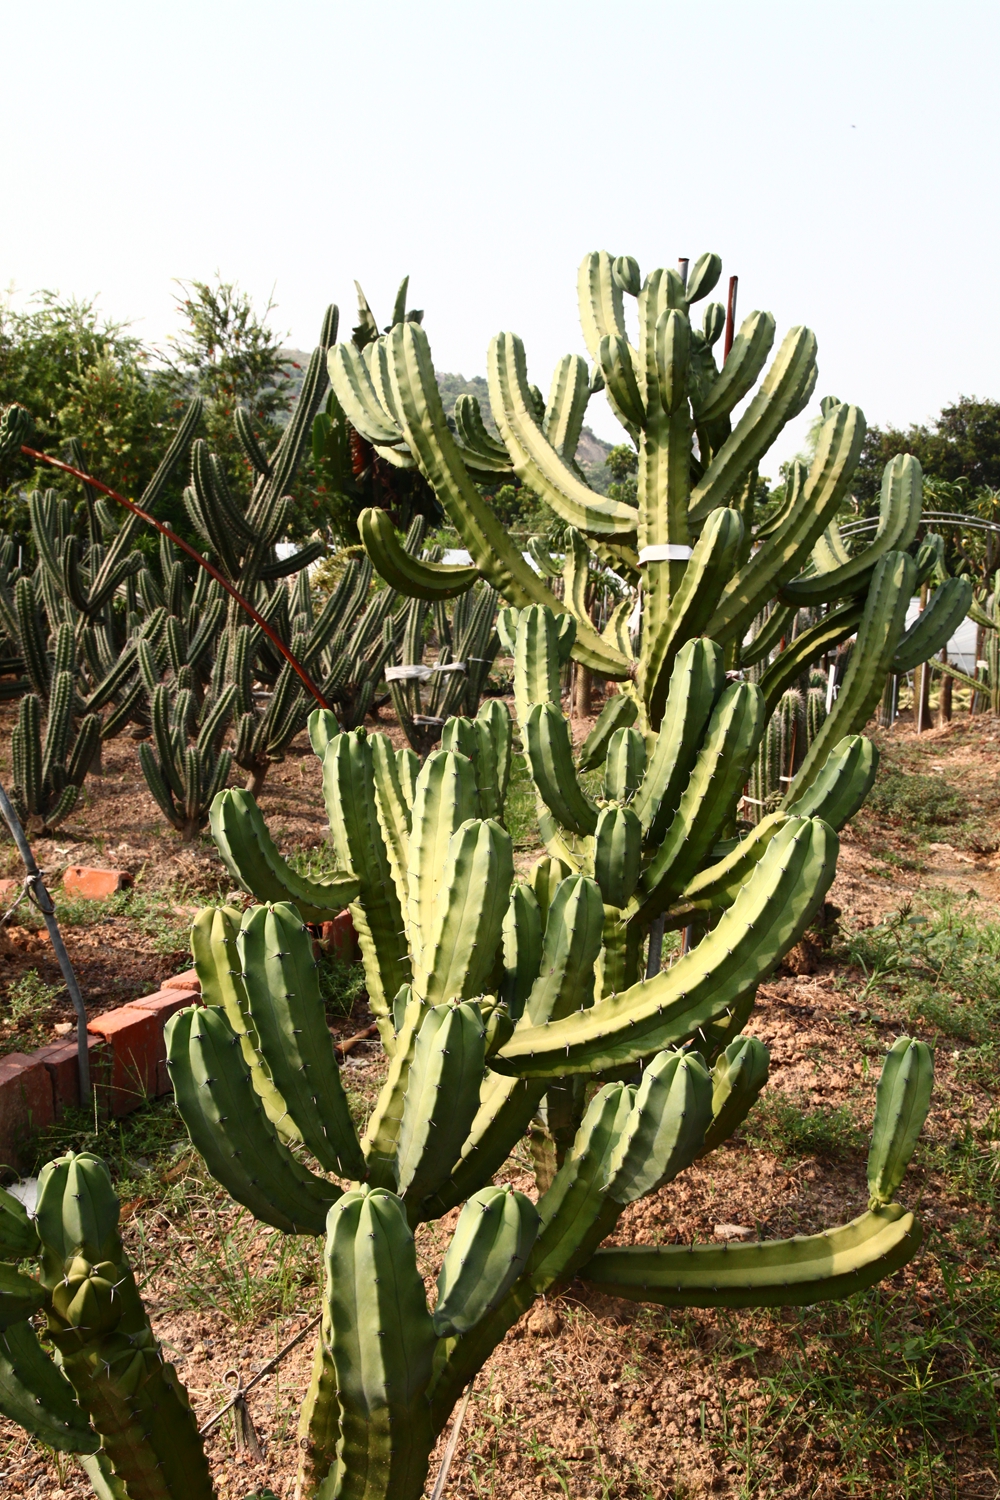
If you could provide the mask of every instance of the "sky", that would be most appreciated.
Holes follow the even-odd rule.
[[[858,403],[874,424],[923,422],[960,394],[1000,398],[997,350],[1000,325],[997,66],[1000,6],[972,0],[842,0],[839,5],[761,0],[599,4],[581,0],[380,3],[153,0],[44,0],[38,8],[5,4],[0,123],[4,145],[0,287],[20,307],[40,288],[89,298],[155,345],[176,329],[175,278],[224,278],[277,305],[273,324],[292,347],[312,348],[327,302],[338,302],[345,332],[354,320],[356,277],[383,324],[402,274],[408,273],[439,370],[484,375],[489,337],[507,327],[524,337],[531,378],[544,389],[561,354],[584,351],[576,310],[576,266],[591,249],[635,255],[643,271],[713,249],[739,278],[739,315],[768,308],[782,331],[803,322],[818,334],[820,377],[816,392]],[[811,411],[785,431],[763,471],[801,446]],[[598,397],[588,419],[603,437],[621,431]]]

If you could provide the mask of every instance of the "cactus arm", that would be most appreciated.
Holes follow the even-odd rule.
[[[874,783],[880,754],[873,743],[861,735],[847,736],[832,748],[825,763],[809,786],[786,810],[787,816],[820,817],[838,832],[854,815],[866,799]]]
[[[710,720],[702,746],[674,816],[660,846],[643,875],[638,899],[640,920],[645,921],[659,914],[683,889],[710,852],[721,833],[736,798],[745,783],[766,723],[762,693],[754,683],[734,683],[722,694]]]
[[[590,395],[590,381],[586,361],[578,355],[565,355],[554,369],[543,425],[544,434],[553,449],[568,463],[573,463]]]
[[[846,494],[862,448],[866,429],[863,415],[857,407],[840,405],[827,416],[820,431],[816,453],[798,506],[762,544],[724,591],[720,603],[706,626],[707,633],[723,644],[729,639],[741,640],[762,607],[806,560],[818,536],[832,518]]]
[[[852,600],[827,614],[815,624],[807,629],[786,647],[765,670],[758,682],[766,700],[768,716],[772,714],[782,695],[813,662],[856,632],[864,612],[864,602]]]
[[[244,916],[238,941],[251,1016],[263,1056],[303,1140],[324,1169],[349,1180],[364,1179],[365,1163],[351,1117],[322,1003],[310,938],[296,909],[288,904],[255,907]]]
[[[233,908],[203,908],[194,919],[191,932],[191,948],[204,1004],[222,1009],[234,1034],[239,1037],[244,1060],[250,1071],[254,1089],[263,1103],[267,1116],[286,1140],[300,1140],[300,1133],[289,1115],[286,1103],[274,1084],[269,1067],[261,1055],[259,1040],[251,1018],[241,959],[236,944],[241,914]]]
[[[480,576],[475,566],[454,565],[422,561],[405,550],[400,544],[388,515],[383,509],[369,508],[362,511],[358,519],[358,527],[362,542],[377,571],[388,584],[402,595],[430,600],[448,600],[467,592]]]
[[[412,802],[408,802],[404,794],[400,772],[400,765],[390,741],[385,735],[377,734],[370,738],[377,814],[401,909],[406,910],[408,857]]]
[[[457,398],[453,414],[459,436],[472,461],[484,459],[509,471],[510,463],[506,448],[494,438],[485,426],[477,396],[463,394]]]
[[[624,318],[622,289],[614,277],[612,259],[606,250],[585,255],[578,271],[578,299],[580,320],[585,342],[592,359],[596,359],[601,339],[614,334],[624,337],[626,332]]]
[[[905,673],[927,660],[947,645],[952,635],[968,613],[972,600],[972,582],[967,576],[946,579],[933,593],[927,605],[900,640],[892,660],[891,669],[894,673]]]
[[[702,1157],[729,1139],[751,1110],[768,1078],[769,1056],[767,1048],[755,1038],[740,1036],[731,1041],[718,1058],[712,1072],[711,1122],[706,1130],[702,1147],[698,1155]]]
[[[814,388],[816,377],[816,338],[810,330],[800,327],[789,330],[761,386],[735,428],[715,454],[691,496],[689,515],[692,525],[699,525],[713,509],[726,505],[786,424],[804,408]]]
[[[418,1033],[429,1009],[418,999],[407,998],[389,1067],[374,1108],[367,1122],[361,1146],[368,1164],[368,1177],[372,1187],[396,1187],[396,1152],[410,1069],[412,1065]],[[401,992],[403,996],[410,997],[410,989],[407,985]]]
[[[491,341],[488,358],[490,400],[494,418],[510,455],[514,470],[521,482],[542,496],[564,521],[586,534],[599,538],[627,540],[636,531],[637,513],[633,506],[599,496],[577,476],[550,442],[534,410],[528,382],[523,342],[513,333],[500,333]]]
[[[507,1187],[487,1187],[474,1194],[465,1204],[451,1239],[437,1281],[438,1295],[432,1322],[440,1338],[466,1333],[497,1305],[523,1269],[538,1232],[539,1217],[534,1204],[526,1196]]]
[[[410,1232],[398,1198],[377,1190],[349,1195],[330,1214],[325,1255],[325,1300],[329,1308],[332,1358],[339,1392],[341,1437],[334,1471],[317,1493],[343,1500],[420,1500],[435,1434],[426,1395],[436,1341]]]
[[[248,1069],[236,1049],[238,1039],[220,1010],[211,1007],[201,1010],[188,1009],[169,1019],[165,1033],[170,1074],[178,1107],[192,1141],[214,1178],[259,1219],[288,1234],[321,1234],[329,1205],[340,1195],[340,1189],[305,1170],[282,1143],[257,1098]]]
[[[600,765],[604,760],[611,737],[619,728],[628,727],[634,724],[638,716],[638,706],[631,694],[618,692],[607,700],[579,753],[577,764],[580,771],[587,771]]]
[[[539,703],[532,707],[522,728],[524,733],[525,750],[532,779],[545,804],[562,827],[572,833],[582,836],[593,835],[597,824],[598,809],[581,788],[576,778],[569,728],[559,708],[552,703]]]
[[[774,341],[775,323],[772,314],[755,310],[743,321],[721,371],[709,385],[701,399],[694,402],[696,420],[699,426],[728,416],[734,408],[748,393],[760,374]]]
[[[330,918],[359,895],[360,881],[348,872],[318,882],[295,873],[277,850],[254,797],[243,789],[236,788],[218,792],[212,803],[209,816],[212,835],[223,861],[233,878],[259,901],[294,902],[305,921],[319,922]]]
[[[906,613],[912,593],[916,564],[907,554],[889,551],[876,565],[851,659],[835,704],[812,742],[784,800],[784,806],[789,806],[807,790],[825,762],[831,748],[844,737],[860,730],[867,722],[883,690],[885,677],[905,626]]]
[[[716,910],[731,906],[743,885],[766,851],[771,841],[789,821],[789,813],[773,813],[768,815],[724,857],[695,875],[681,891],[678,903],[685,910]]]
[[[770,655],[790,629],[796,612],[792,608],[775,604],[764,623],[749,642],[740,646],[738,660],[740,668],[746,668],[754,665]]]
[[[300,1453],[298,1479],[299,1488],[304,1495],[313,1495],[319,1490],[328,1474],[336,1472],[337,1447],[340,1437],[340,1412],[337,1377],[332,1358],[332,1335],[328,1306],[324,1300],[321,1312],[320,1335],[316,1346],[310,1380],[301,1408],[298,1427]]]
[[[588,1261],[603,1238],[610,1232],[622,1209],[605,1191],[609,1166],[631,1113],[634,1091],[624,1084],[605,1084],[590,1102],[570,1148],[549,1189],[538,1199],[539,1229],[524,1275],[536,1294],[546,1292],[554,1283],[570,1280],[578,1266]]]
[[[488,1072],[482,1082],[479,1107],[468,1130],[460,1157],[447,1179],[422,1205],[422,1217],[429,1219],[439,1217],[470,1197],[492,1179],[501,1168],[518,1142],[523,1138],[547,1088],[547,1080],[529,1080]]]
[[[695,1159],[703,1145],[713,1112],[712,1082],[700,1056],[664,1050],[644,1070],[629,1113],[607,1164],[606,1194],[622,1207],[655,1190],[673,1179]]]
[[[397,1186],[413,1221],[424,1198],[437,1191],[446,1181],[478,1110],[485,1059],[485,1033],[478,1005],[467,1002],[455,1005],[439,1005],[427,1012],[417,1035],[408,1075],[396,1151]]]
[[[781,591],[784,602],[798,606],[813,604],[841,597],[864,588],[869,581],[877,561],[890,550],[904,551],[914,542],[920,521],[922,496],[922,473],[920,464],[911,454],[894,456],[885,467],[881,491],[879,524],[873,542],[856,556],[827,571],[817,571],[787,582]]]
[[[489,1063],[496,1071],[540,1078],[603,1070],[632,1062],[698,1035],[700,1029],[726,1015],[756,988],[807,928],[831,884],[835,871],[838,841],[833,831],[817,819],[783,829],[773,840],[733,904],[703,941],[666,971],[615,996],[609,996],[583,1012],[545,1025],[519,1028]]]
[[[487,699],[479,708],[474,724],[478,745],[475,767],[482,815],[500,820],[504,813],[513,752],[513,727],[508,707],[495,699]]]
[[[401,984],[409,982],[410,968],[401,909],[377,815],[371,749],[362,733],[351,732],[338,735],[328,745],[323,762],[324,795],[334,847],[340,863],[354,870],[360,882],[359,895],[350,908],[364,962],[367,986],[373,1011],[379,1018],[388,1016],[391,1003]]]
[[[132,1500],[212,1500],[214,1492],[199,1434],[185,1391],[153,1335],[118,1233],[119,1205],[103,1162],[83,1152],[53,1161],[40,1173],[37,1211],[42,1250],[41,1280],[48,1292],[48,1334],[61,1355],[62,1367],[102,1443],[100,1462],[112,1494],[118,1486]]]
[[[413,323],[397,326],[389,337],[392,366],[392,380],[408,442],[426,478],[438,496],[472,556],[472,562],[502,596],[520,607],[540,602],[561,613],[565,607],[541,581],[512,544],[505,531],[480,496],[464,468],[444,416],[425,333]],[[579,622],[575,652],[577,661],[617,681],[629,676],[629,664],[622,654],[604,641],[589,623]]]
[[[523,1015],[518,1024],[522,1030],[536,1030],[593,1002],[595,969],[602,943],[604,920],[604,907],[599,888],[593,880],[574,873],[560,882],[547,912],[538,975],[525,1002]]]
[[[889,1203],[901,1184],[928,1112],[933,1085],[933,1053],[924,1043],[904,1036],[897,1039],[886,1056],[876,1091],[876,1109],[867,1168],[867,1176],[870,1196],[869,1207],[874,1209]]]
[[[13,1264],[0,1263],[0,1330],[24,1321],[38,1311],[46,1302],[45,1290],[35,1280],[19,1273]]]
[[[848,1225],[813,1236],[758,1243],[599,1250],[577,1274],[604,1293],[670,1307],[725,1307],[800,1306],[844,1297],[873,1285],[906,1264],[918,1248],[923,1234],[914,1216],[895,1204],[866,1213]]]
[[[73,1387],[41,1346],[29,1322],[20,1322],[0,1331],[0,1412],[49,1447],[59,1452],[92,1453],[100,1446],[100,1440],[75,1398]]]
[[[434,1006],[453,999],[470,999],[484,992],[494,965],[514,874],[511,836],[493,820],[471,820],[461,825],[449,841],[436,899],[426,912],[420,961],[414,966],[413,993]]]
[[[429,755],[418,776],[411,820],[407,876],[408,896],[406,921],[414,974],[429,974],[433,967],[433,949],[429,948],[425,962],[424,946],[430,944],[437,895],[441,888],[451,837],[464,822],[477,816],[478,804],[474,766],[469,758],[456,752],[440,750]]]
[[[655,628],[649,650],[642,653],[638,682],[645,701],[650,725],[658,730],[663,716],[673,664],[681,647],[693,637],[701,635],[733,570],[743,540],[743,523],[738,511],[723,508],[710,514],[684,571],[683,577]]]
[[[659,845],[675,813],[695,762],[713,711],[726,686],[722,651],[713,641],[697,638],[683,647],[677,655],[672,672],[664,718],[654,749],[648,758],[646,772],[632,805],[646,832],[647,844]]]

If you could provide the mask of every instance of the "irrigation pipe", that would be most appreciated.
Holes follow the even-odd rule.
[[[81,1106],[89,1101],[91,1092],[89,1064],[89,1051],[86,1007],[55,916],[54,903],[44,884],[41,873],[15,810],[0,784],[0,811],[11,833],[27,872],[24,884],[24,891],[43,916],[65,983],[77,1016],[78,1077]]]
[[[319,1324],[322,1314],[318,1314],[269,1361],[261,1369],[246,1385],[237,1390],[233,1397],[199,1429],[199,1436],[205,1436],[232,1408],[245,1399],[246,1395],[261,1381],[274,1370],[284,1357],[313,1329]]]
[[[285,645],[267,622],[239,592],[226,580],[224,576],[193,547],[169,527],[106,485],[71,465],[21,444],[22,453],[71,475],[84,484],[97,489],[155,528],[186,553],[214,579],[254,621],[297,674],[307,689],[322,708],[328,709],[329,705],[291,650]]]

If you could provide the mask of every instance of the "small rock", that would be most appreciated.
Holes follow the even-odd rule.
[[[542,1304],[533,1310],[527,1321],[528,1332],[537,1337],[555,1337],[560,1333],[562,1325],[561,1320],[555,1309],[546,1304]]]
[[[753,1227],[734,1224],[717,1224],[714,1228],[714,1237],[725,1241],[736,1240],[748,1240],[753,1238],[754,1232]]]

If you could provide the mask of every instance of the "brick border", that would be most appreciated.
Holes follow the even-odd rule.
[[[165,1064],[164,1024],[174,1013],[188,1005],[200,1003],[200,984],[193,969],[165,981],[161,989],[95,1018],[88,1024],[91,1073],[101,1116],[124,1116],[148,1100],[172,1092]],[[29,1054],[14,1052],[0,1058],[0,1166],[18,1170],[25,1165],[32,1136],[61,1117],[65,1108],[79,1106],[77,1042],[70,1038],[45,1045]]]
[[[164,1028],[168,1019],[183,1007],[201,1003],[201,986],[194,968],[165,980],[160,990],[94,1018],[88,1025],[91,1072],[100,1116],[124,1116],[148,1100],[173,1092],[167,1073]],[[31,1137],[60,1118],[64,1108],[79,1106],[76,1041],[69,1038],[45,1045],[29,1054],[14,1052],[0,1057],[0,1169],[19,1170],[27,1161]],[[317,945],[347,962],[358,958],[357,939],[347,910],[323,925]],[[114,875],[121,872],[95,872]]]

